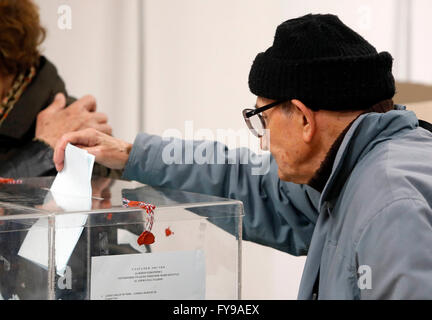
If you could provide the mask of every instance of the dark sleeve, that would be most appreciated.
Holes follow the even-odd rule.
[[[2,155],[0,162],[0,177],[13,178],[35,177],[44,176],[52,176],[57,174],[53,160],[53,149],[48,145],[41,141],[33,140],[29,140],[28,142],[12,148],[8,148],[7,153]],[[77,99],[68,95],[66,102],[68,106],[74,102]],[[47,107],[52,102],[50,97],[50,101],[46,103],[46,106],[41,111]],[[63,89],[59,88],[57,91],[66,93]]]
[[[53,161],[53,149],[46,144],[40,141],[31,141],[24,145],[15,149],[9,150],[9,155],[7,161],[2,161],[0,168],[0,176],[10,178],[33,177],[40,176],[55,175],[56,171]]]

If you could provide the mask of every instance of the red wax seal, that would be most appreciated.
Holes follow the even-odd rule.
[[[143,202],[135,201],[128,201],[127,204],[129,207],[140,207],[142,203]]]
[[[9,178],[1,178],[0,176],[0,184],[22,184],[22,180],[17,180]]]
[[[137,243],[140,245],[149,245],[154,243],[155,242],[155,238],[153,234],[152,233],[148,231],[144,231],[138,238]]]
[[[174,234],[170,229],[169,227],[165,229],[165,233],[167,237],[173,235]]]

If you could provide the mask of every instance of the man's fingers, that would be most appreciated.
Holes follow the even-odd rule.
[[[96,145],[97,141],[97,131],[94,129],[87,129],[85,130],[68,133],[62,136],[58,142],[55,149],[54,154],[53,160],[56,167],[57,171],[61,171],[64,166],[64,155],[67,144],[70,143],[74,145],[79,145],[87,148]]]
[[[57,143],[56,147],[55,147],[53,160],[57,171],[59,172],[63,169],[64,165],[64,155],[66,146],[68,142],[68,140],[64,135]]]
[[[95,161],[109,168],[116,169],[123,169],[127,162],[132,148],[132,144],[126,142],[115,138],[95,129],[91,128],[85,130],[69,133],[63,136],[58,142],[54,152],[54,162],[57,170],[62,170],[64,166],[64,155],[67,144],[70,143],[76,146],[80,146],[81,148],[86,150],[91,154],[95,156]]]
[[[98,112],[95,112],[91,114],[94,120],[99,123],[107,123],[108,121],[108,116],[107,118],[106,114]]]
[[[66,99],[64,94],[62,93],[58,93],[55,97],[52,103],[47,107],[47,111],[57,111],[63,109],[66,105]]]
[[[87,110],[87,111],[92,112],[96,111],[96,101],[95,97],[91,96],[92,95],[87,95],[80,99],[79,101],[82,102],[83,107]]]
[[[112,127],[108,124],[108,120],[107,116],[103,113],[93,112],[95,113],[91,113],[91,116],[92,122],[87,124],[89,125],[89,126],[101,132],[111,136],[112,134]]]
[[[112,127],[110,125],[106,124],[100,124],[96,125],[95,129],[97,129],[99,131],[111,136],[112,134]]]
[[[90,95],[86,95],[73,103],[70,106],[70,108],[75,109],[75,108],[79,110],[86,110],[90,112],[94,112],[96,109],[96,101],[94,97]]]

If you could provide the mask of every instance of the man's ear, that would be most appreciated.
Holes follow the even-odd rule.
[[[292,99],[294,100],[291,100],[292,105],[296,108],[302,118],[303,138],[306,144],[311,142],[316,130],[316,124],[315,113],[300,101],[296,99]]]

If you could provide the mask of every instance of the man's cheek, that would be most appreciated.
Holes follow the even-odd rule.
[[[286,151],[282,151],[282,149],[280,153],[279,151],[277,162],[278,166],[282,172],[286,172],[291,171],[294,169],[293,162],[293,153],[297,152],[294,149],[293,151],[288,153]]]

